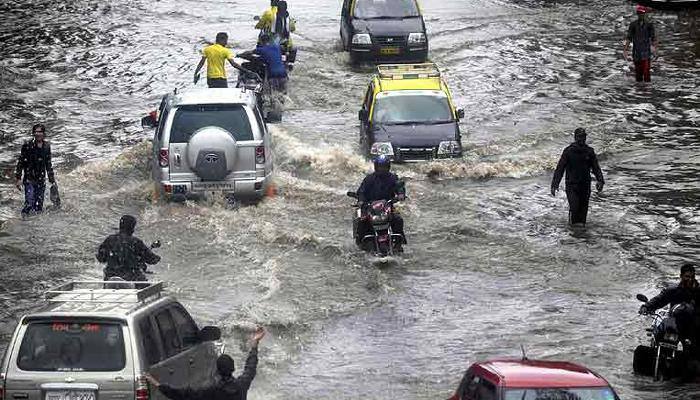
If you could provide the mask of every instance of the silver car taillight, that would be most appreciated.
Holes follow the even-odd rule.
[[[140,376],[136,378],[135,393],[135,400],[150,400],[150,392],[149,388],[148,383],[144,376]]]
[[[5,398],[5,384],[6,378],[5,373],[0,373],[0,400],[4,400]]]
[[[265,155],[265,150],[264,146],[257,146],[255,149],[255,158],[256,164],[264,164],[266,160]]]
[[[168,167],[169,163],[169,152],[168,148],[161,148],[159,152],[159,165],[162,167]]]

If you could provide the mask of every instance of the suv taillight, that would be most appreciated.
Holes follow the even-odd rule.
[[[257,146],[255,149],[255,160],[257,164],[264,164],[265,162],[265,150],[264,146]]]
[[[135,396],[135,400],[150,400],[150,393],[148,383],[144,376],[140,376],[136,379]]]
[[[168,167],[169,163],[169,152],[168,148],[161,148],[159,152],[159,165],[162,167]]]

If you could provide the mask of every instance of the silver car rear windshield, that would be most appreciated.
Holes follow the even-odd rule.
[[[534,388],[526,389],[509,389],[506,391],[505,400],[618,400],[612,389],[605,387],[600,388],[548,388],[538,389]]]
[[[373,122],[377,124],[408,124],[412,123],[427,124],[447,123],[453,121],[453,117],[451,109],[446,96],[418,95],[401,95],[397,96],[388,96],[378,97],[374,105],[373,118]]]
[[[29,323],[20,348],[17,363],[19,369],[27,371],[122,371],[125,365],[125,349],[121,325],[115,323],[75,322],[58,321],[54,322],[45,322]]]
[[[192,135],[198,130],[204,127],[213,126],[222,128],[230,132],[237,141],[253,140],[254,138],[246,110],[242,105],[187,105],[179,106],[176,111],[171,128],[170,139],[170,143],[187,143]]]

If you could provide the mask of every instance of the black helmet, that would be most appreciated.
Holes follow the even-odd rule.
[[[234,360],[228,355],[224,354],[218,357],[216,362],[217,368],[218,373],[223,377],[229,377],[234,372],[235,368]]]
[[[373,159],[373,161],[375,168],[378,166],[385,166],[388,168],[392,167],[391,166],[391,160],[389,156],[385,155],[379,155]]]
[[[128,233],[129,234],[133,234],[136,224],[136,218],[130,215],[123,215],[120,220],[119,224],[119,228],[120,232]]]

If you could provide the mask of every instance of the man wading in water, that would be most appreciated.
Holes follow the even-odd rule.
[[[551,185],[551,193],[554,197],[565,172],[566,174],[566,193],[569,205],[569,219],[571,224],[581,224],[585,225],[588,211],[588,207],[591,190],[591,172],[596,176],[596,188],[600,193],[604,185],[604,178],[594,150],[586,144],[586,131],[582,128],[577,128],[574,133],[575,141],[564,150],[556,168]]]
[[[648,20],[647,13],[651,10],[644,6],[638,5],[636,8],[638,19],[632,22],[629,27],[624,47],[624,58],[629,61],[629,46],[631,41],[633,44],[633,57],[635,68],[636,81],[650,82],[650,65],[652,56],[656,55],[658,47],[658,41],[653,23]]]
[[[41,124],[35,124],[32,129],[34,139],[23,144],[17,165],[15,174],[16,180],[16,186],[20,191],[24,185],[25,202],[22,212],[23,216],[34,214],[42,212],[46,187],[45,180],[47,175],[50,183],[54,186],[56,185],[54,171],[52,165],[50,145],[45,140],[45,126]]]

